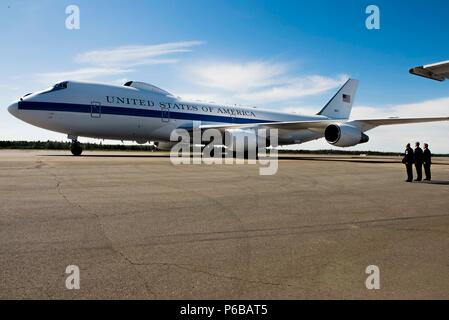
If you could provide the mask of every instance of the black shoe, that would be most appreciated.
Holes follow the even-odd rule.
[[[423,180],[421,179],[416,179],[413,181],[420,182]]]
[[[411,180],[405,180],[405,182],[414,182]]]

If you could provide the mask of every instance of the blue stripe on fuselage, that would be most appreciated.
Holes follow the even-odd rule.
[[[22,110],[49,111],[67,112],[86,113],[91,114],[91,105],[77,104],[57,103],[22,101],[18,103],[18,108]],[[228,116],[220,116],[200,114],[169,111],[170,119],[191,120],[195,121],[212,122],[227,123],[232,122],[237,124],[256,123],[264,123],[275,122],[277,121],[254,119],[240,118]],[[122,107],[101,106],[101,114],[131,116],[158,118],[162,118],[163,111],[161,110],[142,109]]]

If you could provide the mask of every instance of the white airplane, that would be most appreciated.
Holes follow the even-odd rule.
[[[298,144],[324,137],[330,144],[340,147],[348,147],[367,142],[369,139],[365,132],[381,125],[390,125],[442,121],[448,121],[449,117],[419,118],[408,118],[404,119],[394,118],[383,119],[349,120],[358,84],[357,80],[349,79],[317,115],[307,116],[256,109],[186,101],[150,84],[131,81],[122,86],[72,81],[61,82],[46,90],[26,95],[8,107],[9,112],[16,117],[28,123],[49,130],[66,134],[72,140],[71,153],[78,157],[82,152],[78,137],[135,141],[142,144],[151,141],[156,142],[160,150],[169,150],[176,142],[169,141],[172,131],[179,128],[190,129],[194,127],[202,129],[214,128],[234,137],[247,136],[250,131],[257,140],[258,129],[278,129],[278,145]]]

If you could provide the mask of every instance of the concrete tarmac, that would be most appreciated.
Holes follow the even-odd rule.
[[[341,299],[449,299],[449,159],[435,159],[432,183],[405,183],[405,170],[399,158],[359,157],[282,156],[277,175],[260,177],[258,165],[193,165],[173,166],[166,154],[150,153],[89,152],[79,158],[69,156],[69,151],[6,151],[0,152],[0,299],[7,299],[101,299]],[[80,290],[66,290],[66,271],[68,265],[80,266]],[[365,285],[369,264],[380,268],[380,290],[368,290]]]

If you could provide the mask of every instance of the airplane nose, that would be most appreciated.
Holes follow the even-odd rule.
[[[17,117],[18,115],[18,103],[15,103],[11,105],[8,108],[9,114],[10,112],[13,116]]]

